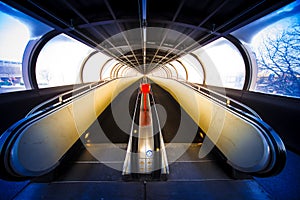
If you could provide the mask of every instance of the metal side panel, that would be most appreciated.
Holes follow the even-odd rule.
[[[59,161],[68,150],[79,138],[84,132],[97,118],[115,97],[123,90],[139,79],[141,77],[130,78],[118,79],[108,83],[88,93],[69,104],[40,118],[33,122],[31,121],[26,128],[24,128],[17,139],[13,144],[11,148],[10,159],[10,165],[14,171],[16,173],[22,176],[38,176],[46,173],[50,171],[59,164]]]
[[[266,168],[270,163],[271,158],[270,149],[271,148],[267,140],[259,128],[245,119],[241,116],[228,110],[217,103],[212,101],[204,96],[176,81],[172,80],[153,77],[149,78],[158,84],[171,94],[198,125],[202,128],[209,140],[205,139],[199,153],[199,158],[206,156],[210,151],[216,145],[221,152],[226,156],[227,162],[237,169],[244,172],[257,172]]]

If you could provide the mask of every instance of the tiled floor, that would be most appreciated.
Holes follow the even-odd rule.
[[[273,193],[263,186],[263,181],[257,181],[251,178],[241,179],[233,179],[224,172],[213,155],[209,155],[200,161],[196,155],[200,147],[198,144],[193,144],[187,150],[176,162],[170,164],[170,173],[167,181],[152,181],[148,182],[138,181],[123,181],[121,176],[122,172],[118,170],[118,165],[122,165],[122,162],[117,161],[113,162],[107,156],[106,164],[101,163],[93,156],[89,152],[85,150],[75,159],[71,160],[53,174],[52,180],[46,179],[40,179],[33,182],[28,185],[15,196],[14,199],[276,199]],[[178,143],[173,145],[169,150],[178,147],[183,144]],[[106,165],[110,162],[116,165],[115,169]],[[109,148],[104,145],[100,145],[96,148]],[[113,148],[120,148],[125,145],[121,145]],[[1,193],[5,192],[1,187]],[[103,156],[103,158],[109,154]]]

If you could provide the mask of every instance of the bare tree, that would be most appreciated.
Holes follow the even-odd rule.
[[[287,95],[296,96],[300,97],[300,31],[300,25],[294,25],[296,26],[291,26],[286,29],[282,31],[276,31],[279,33],[275,36],[273,35],[269,35],[264,38],[263,43],[259,48],[257,58],[258,68],[260,72],[267,72],[268,76],[260,77],[258,80],[258,84],[264,85],[265,92],[274,92],[280,94]]]

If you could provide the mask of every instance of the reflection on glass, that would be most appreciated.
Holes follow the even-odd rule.
[[[22,62],[23,56],[26,46],[30,40],[39,37],[47,32],[51,30],[51,28],[40,22],[20,12],[1,2],[0,3],[0,93],[3,93],[21,90],[26,90],[23,81],[22,66]]]
[[[262,18],[235,32],[234,34],[241,39],[242,39],[250,44],[255,54],[257,67],[256,83],[252,88],[254,91],[272,94],[296,97],[300,97],[300,42],[299,44],[300,36],[300,1],[298,0]]]

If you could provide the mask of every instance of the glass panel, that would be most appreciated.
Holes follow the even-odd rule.
[[[24,14],[1,2],[0,3],[0,93],[3,93],[21,90],[26,90],[23,80],[22,67],[22,62],[23,56],[26,46],[31,39],[36,39],[52,29],[44,24]]]
[[[80,82],[80,70],[84,60],[93,50],[93,49],[84,44],[73,39],[63,34],[57,36],[48,42],[44,47],[40,53],[37,60],[36,70],[36,74],[37,82],[40,88],[67,85],[75,84]]]
[[[171,63],[176,69],[178,73],[178,80],[181,80],[186,81],[186,72],[183,66],[180,62],[176,61],[172,61]]]
[[[167,67],[171,73],[172,77],[172,78],[177,79],[178,77],[177,78],[178,74],[176,73],[178,73],[173,65],[169,64],[166,64],[165,67]]]
[[[149,75],[160,77],[167,78],[167,74],[166,71],[162,70],[164,69],[160,67],[158,67],[149,73],[151,74]]]
[[[119,62],[113,59],[114,60],[109,60],[111,61],[107,62],[102,71],[102,80],[107,79],[113,78],[112,76],[111,78],[111,73],[113,69]]]
[[[242,89],[244,84],[245,78],[245,65],[242,57],[238,49],[230,42],[226,38],[221,38],[197,50],[193,53],[197,55],[201,61],[205,70],[206,74],[206,84],[209,85],[229,88]]]
[[[141,75],[140,72],[139,72],[135,69],[131,67],[124,66],[123,69],[122,74],[120,74],[124,77],[128,77]]]
[[[88,82],[99,81],[100,79],[100,72],[101,70],[104,66],[111,58],[100,52],[97,52],[90,56],[83,67],[83,82]]]
[[[201,64],[196,58],[191,55],[186,55],[179,59],[177,60],[180,60],[182,64],[186,67],[188,74],[188,80],[189,82],[198,83],[202,84],[203,82],[203,72]]]
[[[255,85],[250,89],[259,92],[288,96],[300,97],[300,42],[300,0],[296,1],[258,20],[235,32],[234,35],[249,43],[256,56],[257,72],[255,78]],[[247,32],[247,34],[242,34]]]

